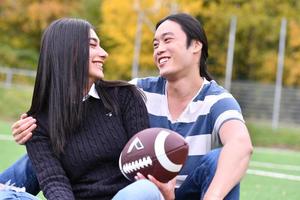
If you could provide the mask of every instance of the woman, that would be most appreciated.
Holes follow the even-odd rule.
[[[137,197],[145,199],[159,199],[160,193],[153,183],[144,180],[135,182],[133,186],[126,187],[129,183],[120,172],[118,165],[119,154],[132,135],[139,131],[148,127],[148,115],[141,93],[133,86],[125,82],[117,81],[110,82],[102,80],[104,76],[103,71],[103,65],[108,55],[100,45],[99,39],[92,27],[87,21],[79,19],[65,18],[54,21],[43,34],[37,73],[31,107],[27,113],[37,119],[37,126],[32,137],[26,144],[27,151],[36,171],[40,186],[47,199],[112,199],[133,199],[129,196],[137,191],[149,198]],[[119,195],[114,196],[120,190]]]

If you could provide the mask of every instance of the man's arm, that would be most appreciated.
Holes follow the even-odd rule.
[[[29,117],[28,118],[27,114],[23,114],[19,117],[21,118],[13,124],[11,128],[12,130],[12,134],[14,138],[15,142],[16,142],[19,144],[25,144],[32,136],[32,131],[37,127],[35,118]]]
[[[247,128],[245,124],[239,120],[229,120],[222,125],[219,133],[221,141],[224,145],[221,151],[215,176],[214,177],[204,197],[205,200],[219,200],[223,199],[230,191],[242,178],[245,175],[252,152],[253,148],[249,134]]]

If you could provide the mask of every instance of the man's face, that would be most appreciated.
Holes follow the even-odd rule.
[[[168,20],[164,21],[156,30],[153,42],[154,51],[153,55],[155,63],[159,69],[160,75],[168,79],[170,79],[182,76],[186,73],[188,73],[189,66],[192,65],[194,58],[193,53],[190,47],[187,47],[187,39],[186,35],[183,31],[178,23]]]

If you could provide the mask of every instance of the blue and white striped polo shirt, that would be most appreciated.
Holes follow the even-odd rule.
[[[187,160],[177,179],[179,184],[185,179],[188,172],[195,168],[195,161],[213,149],[222,146],[219,136],[219,130],[222,124],[227,121],[233,119],[244,121],[239,104],[237,102],[232,95],[214,81],[208,81],[205,79],[202,87],[178,118],[174,121],[169,113],[166,91],[166,80],[161,77],[146,77],[148,78],[135,79],[130,82],[136,84],[145,94],[147,99],[146,104],[148,110],[150,122],[150,127],[160,127],[169,129],[178,132],[185,138],[189,145],[189,155]]]

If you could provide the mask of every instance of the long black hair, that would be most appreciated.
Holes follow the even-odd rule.
[[[82,102],[84,93],[87,89],[88,83],[89,53],[89,40],[90,30],[94,28],[90,23],[82,19],[68,18],[63,18],[52,22],[42,35],[41,46],[34,89],[31,106],[27,114],[35,116],[42,112],[47,113],[48,117],[49,134],[53,149],[56,155],[64,152],[64,146],[68,137],[79,125],[82,120],[84,111],[84,107]],[[116,102],[111,99],[104,89],[102,88],[100,97],[107,109],[116,112],[117,108]],[[100,87],[123,86],[128,86],[128,83],[119,81],[99,81]],[[137,91],[134,86],[131,86],[135,92]]]
[[[213,79],[211,75],[209,73],[207,69],[207,65],[206,63],[208,56],[208,43],[206,35],[204,30],[199,21],[190,15],[183,13],[178,13],[180,14],[176,14],[170,15],[166,17],[159,21],[156,25],[156,30],[164,21],[169,20],[178,23],[186,35],[187,39],[187,49],[191,44],[192,40],[196,40],[201,42],[202,44],[202,48],[199,67],[200,75],[201,77],[205,77],[208,81]]]

